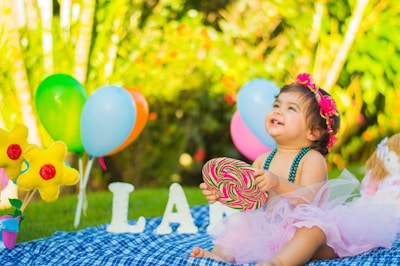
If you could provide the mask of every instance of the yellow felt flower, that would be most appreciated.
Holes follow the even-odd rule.
[[[75,185],[79,180],[79,174],[77,170],[67,166],[64,162],[67,149],[66,144],[60,141],[56,141],[46,150],[40,148],[36,146],[31,147],[24,152],[24,157],[28,166],[27,170],[18,177],[17,184],[19,188],[27,190],[38,189],[41,197],[45,201],[50,202],[56,200],[59,195],[59,185]]]
[[[17,125],[10,131],[12,132],[7,132],[1,129],[0,130],[0,167],[5,169],[7,175],[10,180],[14,180],[20,175],[23,158],[23,152],[29,145],[27,141],[28,134],[28,130],[26,126],[22,125]]]

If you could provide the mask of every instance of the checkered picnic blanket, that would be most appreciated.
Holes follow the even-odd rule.
[[[116,234],[105,231],[107,224],[88,228],[74,232],[57,232],[52,236],[28,242],[18,243],[14,249],[0,249],[0,265],[9,266],[25,265],[103,265],[157,265],[184,266],[188,265],[201,266],[228,266],[233,264],[220,262],[207,258],[190,258],[189,253],[194,246],[199,246],[206,249],[211,250],[213,245],[210,238],[206,233],[206,229],[209,222],[209,210],[208,205],[201,205],[191,209],[195,224],[199,228],[199,232],[195,234],[180,234],[175,232],[178,225],[174,228],[174,232],[170,234],[160,235],[153,232],[161,222],[161,217],[147,219],[145,231],[139,234],[128,233]],[[319,261],[312,261],[308,266],[333,265],[400,265],[400,237],[391,249],[379,248],[357,256],[339,259]],[[137,221],[130,221],[132,225]],[[245,266],[254,264],[241,264]]]

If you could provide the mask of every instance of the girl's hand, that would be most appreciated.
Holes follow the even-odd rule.
[[[203,194],[209,203],[211,204],[215,203],[218,199],[218,195],[213,191],[208,189],[206,184],[205,183],[201,183],[200,186],[199,186],[202,191]]]
[[[273,191],[277,189],[279,185],[279,177],[267,170],[261,169],[256,169],[253,173],[253,177],[255,178],[255,182],[259,188],[262,192],[268,192]]]

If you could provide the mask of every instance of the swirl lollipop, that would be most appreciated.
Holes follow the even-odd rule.
[[[262,206],[268,200],[268,195],[260,190],[259,189],[254,182],[254,179],[251,173],[254,171],[254,168],[248,164],[242,161],[225,157],[211,159],[205,163],[202,169],[203,180],[207,185],[209,189],[215,191],[219,196],[219,201],[224,204],[235,209],[245,210],[256,209]]]

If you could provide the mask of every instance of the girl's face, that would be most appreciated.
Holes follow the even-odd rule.
[[[287,92],[279,94],[279,95],[274,103],[272,110],[266,115],[265,126],[268,133],[279,145],[286,145],[289,147],[298,147],[300,148],[310,146],[312,140],[316,139],[311,135],[311,130],[307,124],[305,115],[306,111],[306,104],[300,92]]]

